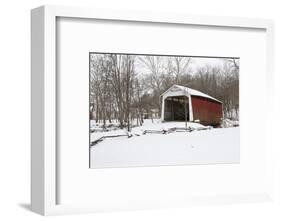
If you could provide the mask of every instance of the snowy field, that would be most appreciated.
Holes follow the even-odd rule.
[[[206,127],[198,123],[188,123],[187,127],[192,128],[192,132],[188,132],[181,130],[175,132],[163,134],[164,133],[152,133],[155,131],[165,131],[171,128],[185,128],[185,122],[169,122],[163,123],[156,121],[147,120],[142,127],[134,127],[128,137],[126,130],[116,129],[105,132],[95,132],[91,133],[91,141],[95,141],[100,139],[104,136],[108,136],[125,135],[123,136],[103,139],[91,147],[90,152],[91,168],[131,167],[144,166],[177,165],[207,164],[226,163],[239,163],[239,127],[221,128],[217,129]],[[151,133],[143,134],[147,130],[153,131]],[[94,124],[91,128],[97,127]]]

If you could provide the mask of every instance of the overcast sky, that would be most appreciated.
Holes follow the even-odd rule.
[[[190,63],[191,68],[196,70],[199,66],[200,67],[208,65],[213,66],[222,67],[224,63],[225,63],[227,59],[225,58],[204,58],[195,57],[191,58],[191,65]]]
[[[222,68],[225,63],[226,63],[228,59],[232,59],[230,58],[221,58],[203,57],[188,57],[191,58],[191,62],[189,63],[189,67],[190,73],[194,73],[199,68],[207,66],[214,67]],[[141,58],[144,59],[145,55],[134,55],[136,56],[135,63],[135,69],[138,74],[148,74],[150,71],[146,66],[141,60]],[[160,56],[162,61],[163,66],[166,66],[166,63],[169,57],[170,58],[174,56]],[[93,53],[92,55],[97,56],[104,56],[104,54],[97,54]],[[236,62],[239,62],[239,59],[236,59]],[[153,57],[155,56],[150,56]]]
[[[208,66],[222,68],[229,58],[220,58],[202,57],[190,57],[191,59],[191,61],[189,65],[189,70],[191,70],[191,73],[196,71],[199,68],[206,66]],[[142,62],[138,59],[136,59],[137,61],[135,67],[137,72],[140,73],[144,74],[149,72],[149,71]],[[166,56],[163,56],[163,63],[165,63],[165,60],[170,57]],[[145,57],[143,56],[136,56],[139,57]],[[237,60],[239,60],[238,58]]]

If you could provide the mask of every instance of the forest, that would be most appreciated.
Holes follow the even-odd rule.
[[[235,120],[239,120],[239,58],[214,58],[214,62],[209,62],[211,58],[197,57],[175,56],[153,56],[122,54],[112,54],[90,53],[89,67],[90,75],[90,119],[104,126],[108,123],[117,122],[120,128],[125,128],[129,131],[133,124],[142,125],[145,117],[153,118],[161,113],[161,94],[173,85],[177,84],[201,91],[223,102],[223,110],[224,118]]]

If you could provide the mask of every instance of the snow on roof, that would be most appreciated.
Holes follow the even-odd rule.
[[[171,87],[161,95],[161,96],[165,94],[171,90],[173,88],[177,88],[183,91],[192,96],[196,96],[208,98],[218,102],[222,103],[222,102],[213,97],[210,96],[204,93],[197,90],[193,89],[183,86],[178,85],[174,85]]]

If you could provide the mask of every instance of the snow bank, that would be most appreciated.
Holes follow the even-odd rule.
[[[239,127],[235,127],[233,128],[222,128],[209,130],[197,131],[187,133],[153,134],[138,136],[134,136],[130,138],[124,137],[110,139],[106,139],[102,142],[92,147],[90,151],[91,157],[91,168],[98,168],[123,167],[171,165],[209,164],[222,163],[239,163]],[[164,125],[159,125],[153,124],[156,128],[168,126],[182,125],[183,122],[171,122]],[[201,126],[194,123],[189,123],[196,127],[197,126]]]
[[[239,126],[239,121],[227,119],[224,119],[222,123],[222,127],[226,128],[231,127],[235,127]]]
[[[191,128],[195,130],[200,129],[208,129],[209,127],[204,126],[198,123],[189,122],[185,125],[185,122],[166,122],[162,123],[159,119],[155,120],[152,123],[152,120],[147,120],[147,118],[144,122],[143,126],[136,127],[132,127],[132,129],[129,135],[133,135],[131,136],[137,135],[139,136],[144,134],[144,131],[167,131],[172,128],[186,128],[184,127],[187,126],[187,128]],[[124,129],[117,128],[111,129],[109,129],[114,127],[105,128],[107,129],[105,131],[102,127],[102,125],[96,124],[92,124],[91,130],[95,131],[91,133],[91,142],[95,141],[107,136],[119,136],[128,135],[128,132]]]

